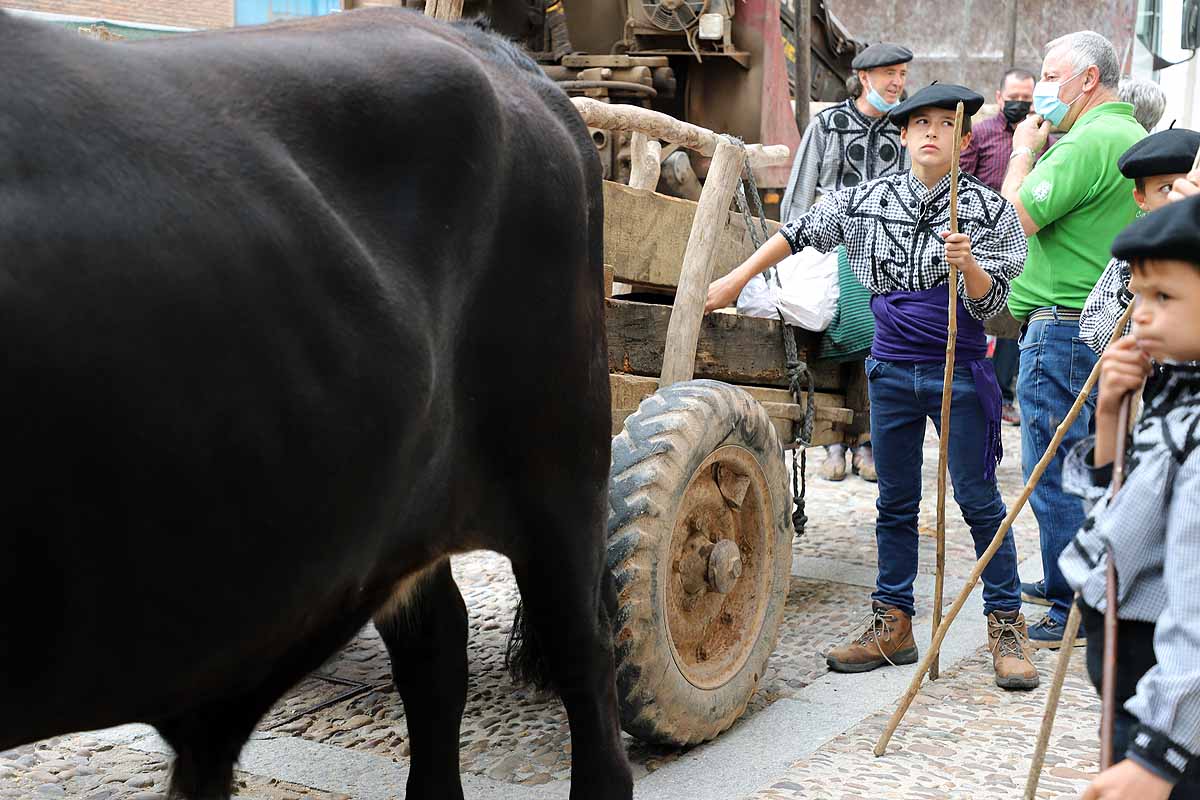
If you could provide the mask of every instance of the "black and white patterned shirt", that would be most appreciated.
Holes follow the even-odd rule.
[[[938,233],[949,230],[949,174],[930,190],[908,171],[833,193],[779,230],[795,253],[808,246],[826,253],[843,244],[853,273],[872,294],[883,295],[898,291],[921,291],[945,284],[949,276],[944,244]],[[964,277],[960,273],[958,292],[970,315],[981,321],[1004,313],[1011,283],[1021,272],[1027,252],[1027,241],[1014,208],[1008,201],[970,175],[960,174],[958,211],[960,231],[970,237],[973,257],[993,281],[986,295],[974,300],[967,295]]]
[[[787,221],[796,218],[814,204],[818,194],[823,195],[893,174],[905,172],[908,168],[908,152],[901,144],[899,130],[886,116],[870,117],[862,113],[852,98],[821,111],[811,121],[798,148],[780,211],[780,219]]]
[[[1088,296],[1080,317],[1080,338],[1098,354],[1102,353],[1109,343],[1117,325],[1133,297],[1128,288],[1131,275],[1130,265],[1125,261],[1113,257],[1106,267],[1100,278]],[[1122,335],[1128,334],[1131,327],[1128,323]]]
[[[1115,500],[1108,489],[1112,465],[1098,469],[1091,466],[1094,436],[1079,443],[1068,453],[1063,475],[1064,489],[1096,501],[1070,546],[1064,549],[1058,563],[1065,577],[1092,609],[1106,610],[1106,549],[1111,546],[1118,576],[1119,618],[1155,623],[1154,649],[1158,664],[1139,681],[1136,694],[1125,706],[1145,726],[1166,736],[1193,755],[1200,754],[1200,438],[1200,368],[1188,365],[1164,366],[1162,376],[1134,430],[1127,457],[1126,482]]]

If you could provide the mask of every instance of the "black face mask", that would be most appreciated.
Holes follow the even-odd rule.
[[[1007,121],[1012,124],[1016,124],[1023,120],[1028,114],[1031,108],[1031,102],[1027,101],[1021,101],[1011,100],[1004,102],[1002,112]]]

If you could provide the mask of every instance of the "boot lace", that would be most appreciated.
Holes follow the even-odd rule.
[[[1025,656],[1021,643],[1021,636],[1016,620],[992,619],[988,621],[990,631],[993,635],[992,640],[989,646],[989,651],[1002,657],[1011,656],[1024,661]]]
[[[895,616],[891,609],[876,608],[859,623],[866,628],[856,641],[857,644],[866,646],[873,643],[880,654],[890,665],[896,666],[881,646],[880,641],[890,641],[891,631],[889,625],[895,621]]]

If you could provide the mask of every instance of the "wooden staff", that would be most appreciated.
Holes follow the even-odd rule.
[[[962,589],[935,633],[929,650],[918,667],[910,684],[880,737],[873,751],[876,756],[882,756],[890,739],[919,690],[922,680],[944,639],[949,627],[963,606],[985,568],[1002,543],[1013,522],[1025,505],[1057,451],[1067,432],[1076,420],[1099,377],[1100,363],[1098,359],[1070,410],[1056,429],[1055,434],[1032,472],[1015,504],[1010,508],[985,552],[980,556]],[[1121,335],[1132,314],[1133,308],[1132,302],[1119,322],[1110,343]]]
[[[1106,580],[1106,605],[1104,629],[1104,651],[1101,692],[1102,704],[1100,770],[1108,769],[1113,763],[1112,742],[1116,710],[1116,659],[1118,631],[1118,616],[1117,576],[1113,551],[1110,544],[1106,549],[1107,553]],[[1123,397],[1118,414],[1113,473],[1111,483],[1114,499],[1124,482],[1126,441],[1129,430],[1130,416],[1135,392]]]
[[[933,631],[937,631],[942,614],[945,567],[945,516],[947,485],[947,471],[949,436],[957,330],[958,272],[955,265],[948,262],[948,328],[941,404],[939,456],[937,489],[936,564],[933,615]],[[956,108],[952,149],[949,218],[950,234],[959,233],[957,214],[960,153],[964,107],[960,100]],[[929,677],[931,681],[939,678],[939,662],[936,652],[929,668]]]
[[[1055,673],[1047,697],[1044,714],[1027,780],[1024,800],[1034,800],[1055,718],[1060,696],[1081,620],[1079,608],[1080,595],[1076,592],[1066,624]],[[1109,346],[1123,335],[1133,311],[1133,302],[1130,303],[1109,340]],[[1124,445],[1119,441],[1118,451],[1121,455],[1122,477],[1117,478],[1114,458],[1114,492],[1121,487],[1119,480],[1123,481]],[[1098,362],[1094,371],[1100,369]]]

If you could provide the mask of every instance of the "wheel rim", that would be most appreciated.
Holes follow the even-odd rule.
[[[760,465],[749,449],[727,444],[714,450],[692,474],[681,500],[670,543],[670,577],[660,585],[673,658],[684,677],[699,689],[717,689],[737,675],[751,654],[758,639],[770,599],[771,566],[774,558],[768,482]]]

